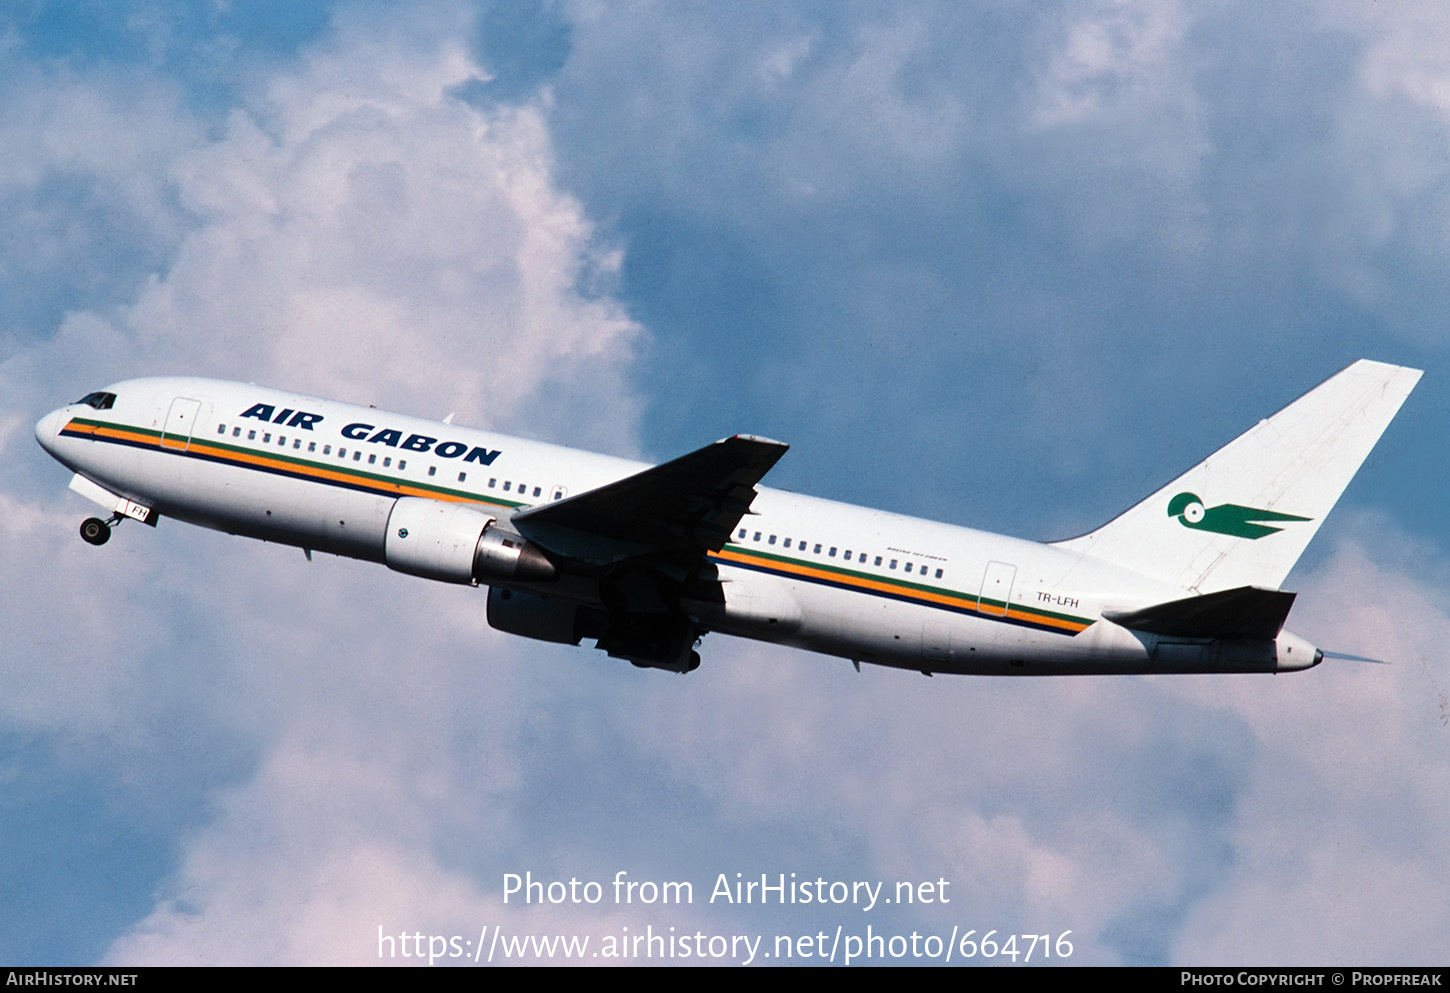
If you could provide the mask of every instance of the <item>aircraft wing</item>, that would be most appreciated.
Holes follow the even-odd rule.
[[[521,535],[556,553],[600,565],[652,552],[684,553],[692,557],[721,549],[754,500],[756,484],[789,448],[788,444],[740,434],[607,485],[552,503],[539,505],[516,513],[510,521]]]
[[[1130,629],[1171,637],[1270,640],[1277,639],[1297,594],[1290,592],[1245,586],[1229,590],[1160,603],[1138,610],[1125,612],[1107,611],[1103,616],[1108,620]]]

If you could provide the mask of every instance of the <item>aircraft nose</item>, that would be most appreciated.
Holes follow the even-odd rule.
[[[35,428],[36,437],[38,442],[47,452],[54,453],[54,446],[60,430],[64,422],[64,410],[58,409],[47,414],[38,421]]]

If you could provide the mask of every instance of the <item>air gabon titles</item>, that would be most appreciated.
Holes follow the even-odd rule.
[[[431,454],[442,459],[462,458],[463,462],[472,462],[487,466],[492,464],[502,452],[457,441],[440,441],[436,438],[414,433],[404,435],[402,431],[359,422],[344,425],[340,435],[350,440],[374,443],[406,451]],[[286,408],[279,411],[272,404],[256,403],[239,416],[258,419],[266,422],[310,431],[324,419],[324,415]]]

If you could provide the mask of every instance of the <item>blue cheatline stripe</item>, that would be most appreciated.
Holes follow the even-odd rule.
[[[764,557],[737,547],[728,546],[719,553],[709,555],[717,562],[790,580],[795,580],[917,605],[992,621],[1072,636],[1094,623],[1090,619],[1054,614],[987,600],[988,604],[1002,609],[1002,613],[983,612],[978,605],[978,598],[968,594],[925,587],[915,588],[866,574],[855,574],[813,563],[773,556]]]
[[[468,502],[495,506],[505,509],[516,509],[521,503],[350,469],[344,465],[335,465],[191,437],[188,450],[163,444],[160,432],[76,418],[60,431],[62,435],[185,457],[294,479],[383,496],[417,496],[451,502]]]
[[[405,481],[270,452],[260,452],[238,446],[191,437],[188,449],[163,445],[161,432],[79,418],[75,418],[59,432],[63,435],[168,454],[381,496],[414,496],[516,509],[523,504],[429,485]],[[1092,620],[987,601],[1005,611],[1000,614],[981,611],[977,596],[890,581],[882,577],[853,573],[799,560],[756,554],[728,544],[721,552],[707,553],[712,561],[771,575],[978,618],[1072,636],[1090,625]]]

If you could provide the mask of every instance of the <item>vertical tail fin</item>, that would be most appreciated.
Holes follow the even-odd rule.
[[[1100,558],[1201,594],[1247,586],[1278,588],[1422,375],[1421,371],[1361,359],[1309,392],[1117,518],[1087,535],[1062,542],[1057,546]]]

